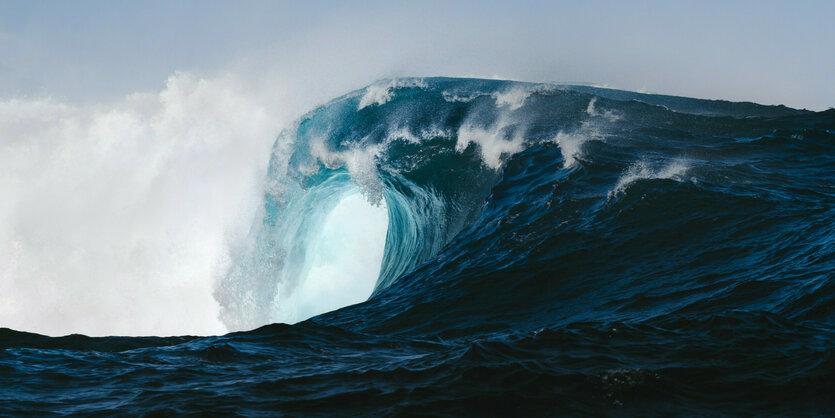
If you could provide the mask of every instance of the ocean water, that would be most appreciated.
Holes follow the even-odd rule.
[[[300,415],[307,416],[376,415],[484,416],[505,415],[648,415],[827,414],[835,410],[835,141],[835,110],[812,112],[784,107],[653,95],[591,87],[470,79],[431,78],[384,80],[312,110],[276,138],[261,206],[247,240],[214,290],[223,324],[234,332],[220,336],[132,337],[47,336],[0,328],[0,414]]]

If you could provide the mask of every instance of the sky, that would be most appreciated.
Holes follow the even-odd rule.
[[[828,1],[590,1],[582,2],[400,1],[388,2],[176,1],[113,2],[109,1],[1,1],[0,6],[0,97],[50,97],[77,102],[109,101],[133,92],[159,89],[174,71],[188,71],[209,77],[229,71],[254,84],[292,83],[314,91],[319,102],[382,77],[443,75],[509,78],[530,81],[585,82],[633,90],[700,97],[751,101],[822,110],[835,104],[835,24],[835,3]]]
[[[250,242],[250,228],[262,203],[267,167],[277,134],[312,107],[383,78],[402,76],[452,76],[497,78],[541,82],[581,82],[630,90],[717,99],[742,100],[821,110],[835,105],[835,2],[657,1],[506,1],[180,1],[0,1],[0,326],[52,335],[79,333],[91,335],[205,335],[225,332],[215,294],[235,258]]]

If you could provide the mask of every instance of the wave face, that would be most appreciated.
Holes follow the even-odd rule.
[[[441,415],[716,413],[819,413],[832,411],[835,365],[835,110],[817,113],[781,107],[644,94],[582,86],[545,85],[493,80],[435,78],[388,80],[351,93],[310,112],[278,138],[272,154],[263,208],[253,225],[249,240],[214,293],[228,328],[246,330],[266,323],[302,319],[301,297],[309,298],[318,260],[336,251],[380,252],[352,273],[368,282],[369,300],[290,325],[276,324],[216,337],[50,337],[0,329],[0,376],[6,389],[0,393],[0,413],[49,412],[86,414],[103,410],[171,414],[212,411],[250,415],[276,412],[330,415],[434,413]],[[362,248],[318,250],[334,225],[357,224]],[[339,221],[331,222],[345,201],[361,195],[364,201]]]

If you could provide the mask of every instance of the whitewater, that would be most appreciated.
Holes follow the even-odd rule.
[[[50,101],[17,101],[0,103],[0,136],[14,138],[0,153],[5,198],[0,206],[0,380],[13,390],[0,395],[0,413],[27,411],[79,414],[111,409],[136,413],[186,413],[356,415],[432,410],[441,415],[716,413],[823,413],[832,407],[835,280],[835,112],[638,93],[590,86],[437,77],[384,79],[282,120],[275,138],[276,119],[229,80],[206,80],[178,73],[160,93],[135,95],[112,107],[74,107]]]

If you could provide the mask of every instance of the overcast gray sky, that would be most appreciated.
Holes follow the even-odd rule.
[[[689,1],[483,2],[412,1],[406,2],[149,1],[135,2],[91,1],[0,1],[0,100],[15,97],[48,97],[83,103],[114,100],[135,91],[159,90],[174,71],[188,71],[204,76],[231,73],[255,86],[288,83],[295,87],[281,92],[315,91],[311,96],[320,101],[384,77],[437,75],[497,77],[536,81],[588,82],[626,89],[709,98],[746,100],[822,110],[835,105],[835,1]]]

